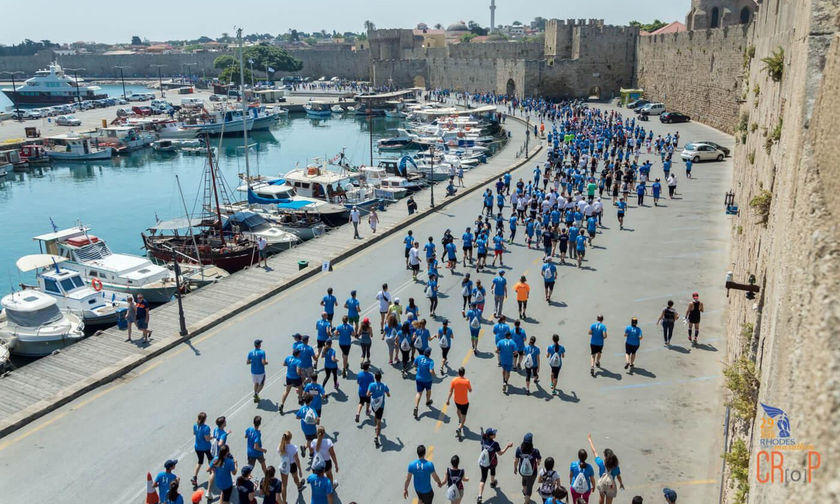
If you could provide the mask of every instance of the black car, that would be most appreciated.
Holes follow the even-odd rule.
[[[665,112],[659,116],[661,123],[681,123],[690,121],[690,117],[684,114],[676,112]]]
[[[730,154],[730,149],[714,142],[708,141],[701,141],[695,143],[701,143],[709,145],[716,148],[724,153],[724,155],[728,157]]]
[[[645,100],[640,100],[642,99],[634,101],[629,104],[628,103],[628,108],[633,109],[631,110],[637,111],[644,106],[652,102]]]

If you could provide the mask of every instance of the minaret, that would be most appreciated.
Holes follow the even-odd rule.
[[[494,30],[495,26],[495,8],[496,10],[495,0],[491,0],[490,9],[490,32],[491,34]]]

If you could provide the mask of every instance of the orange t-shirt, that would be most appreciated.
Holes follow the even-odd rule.
[[[469,379],[461,377],[457,377],[451,380],[450,389],[454,391],[454,399],[456,404],[468,404],[468,392],[472,391],[471,385]]]
[[[517,294],[517,301],[527,301],[529,297],[530,287],[528,284],[519,282],[513,287]]]

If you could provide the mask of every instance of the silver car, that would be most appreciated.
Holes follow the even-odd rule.
[[[721,150],[711,145],[702,143],[690,143],[685,145],[680,157],[684,160],[690,160],[695,163],[701,161],[712,161],[710,160],[722,161],[725,157],[725,153]]]

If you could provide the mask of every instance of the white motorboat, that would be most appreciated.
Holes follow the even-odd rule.
[[[100,87],[86,84],[83,79],[68,76],[59,64],[54,62],[46,69],[36,71],[35,76],[25,81],[23,85],[14,89],[2,89],[12,102],[18,105],[50,105],[71,103],[81,100],[95,100],[107,98],[107,94],[103,92]]]
[[[310,101],[303,105],[306,112],[307,116],[314,118],[326,118],[330,117],[332,112],[330,102]]]
[[[367,184],[375,188],[375,195],[380,198],[388,200],[397,200],[403,198],[410,192],[414,190],[415,184],[402,177],[394,175],[388,175],[385,168],[380,166],[375,167],[369,166],[360,166],[361,179]]]
[[[10,351],[17,356],[38,357],[44,356],[78,341],[84,337],[82,320],[76,314],[62,312],[59,308],[56,299],[40,291],[27,289],[6,295],[0,302],[4,311],[0,316],[0,339],[16,341]]]
[[[24,272],[38,270],[36,277],[38,284],[34,289],[56,298],[59,308],[63,311],[70,312],[80,316],[87,327],[117,323],[117,309],[128,306],[124,295],[119,296],[101,289],[97,290],[86,283],[78,272],[61,268],[57,264],[67,261],[67,258],[48,254],[38,254],[21,257],[16,263],[18,269]],[[22,284],[23,289],[30,288]]]
[[[160,139],[188,139],[195,138],[199,132],[194,128],[186,128],[181,124],[175,121],[165,121],[167,122],[158,123],[157,128],[157,133]]]
[[[68,269],[79,272],[84,280],[104,290],[135,295],[142,294],[146,300],[152,303],[163,303],[169,301],[176,289],[174,273],[164,267],[153,264],[146,258],[134,255],[113,253],[104,241],[97,237],[88,233],[89,229],[83,226],[79,226],[33,237],[38,241],[42,252],[67,258],[63,265]]]
[[[268,253],[276,253],[290,248],[302,240],[295,234],[285,231],[279,226],[271,223],[255,212],[245,210],[223,217],[223,232],[232,235],[241,235],[249,238],[256,242],[265,238]]]
[[[317,159],[305,169],[292,170],[284,175],[285,180],[294,187],[298,194],[308,197],[319,199],[332,203],[342,205],[348,208],[355,206],[362,210],[369,208],[379,203],[374,194],[373,188],[363,187],[357,187],[353,184],[351,175],[346,173],[328,170]]]
[[[348,223],[349,212],[343,205],[333,204],[320,199],[299,195],[294,187],[287,180],[280,178],[263,180],[238,187],[237,191],[247,193],[247,201],[231,204],[231,212],[252,209],[260,209],[270,213],[263,216],[270,220],[274,220],[273,215],[302,212],[317,215],[324,224],[331,227],[339,226]]]
[[[155,140],[155,135],[130,126],[113,126],[115,127],[99,128],[91,137],[95,144],[101,148],[106,146],[111,147],[118,153],[126,153],[135,151],[150,146]]]
[[[107,160],[113,156],[114,152],[113,148],[108,146],[99,148],[95,146],[90,139],[79,137],[58,136],[60,137],[52,137],[53,147],[46,150],[46,154],[51,160],[64,161],[84,161]]]
[[[10,349],[16,341],[7,341],[0,338],[0,372],[4,371],[9,366],[10,362]]]
[[[346,111],[345,110],[342,106],[338,105],[334,105],[331,107],[331,111],[335,113],[343,113]]]
[[[201,142],[197,139],[161,139],[153,142],[151,147],[158,152],[175,152],[183,148],[189,147],[192,148],[196,148],[201,146]]]

